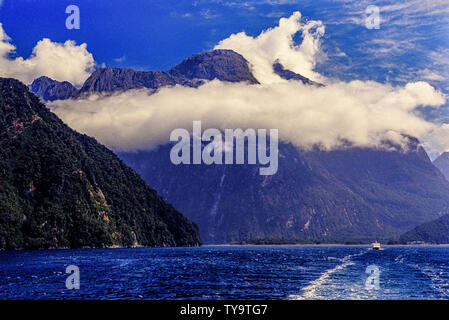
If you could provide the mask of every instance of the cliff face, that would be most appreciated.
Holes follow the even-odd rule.
[[[431,163],[426,154],[415,139],[410,139],[410,152],[377,150],[358,148],[327,152],[319,151],[301,151],[290,145],[281,143],[279,147],[279,170],[274,176],[259,176],[259,165],[174,165],[169,162],[170,145],[162,146],[156,150],[133,153],[119,153],[120,157],[133,168],[166,199],[199,225],[202,240],[209,243],[223,243],[237,241],[274,240],[288,239],[302,241],[324,241],[353,242],[391,239],[423,222],[434,219],[449,211],[449,185]]]
[[[95,247],[144,245],[149,246],[167,246],[196,245],[200,243],[197,227],[167,203],[132,170],[128,167],[109,150],[89,137],[78,133],[69,128],[43,105],[36,96],[30,93],[27,87],[16,80],[0,78],[0,248],[12,249],[21,248]]]

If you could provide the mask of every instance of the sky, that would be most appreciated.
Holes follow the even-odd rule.
[[[329,92],[324,95],[340,94],[348,90],[345,83],[355,80],[363,81],[364,87],[373,89],[377,94],[364,98],[366,103],[381,93],[410,92],[405,89],[409,82],[425,81],[444,96],[449,93],[449,2],[445,0],[372,1],[340,0],[315,1],[311,0],[249,0],[243,1],[227,0],[165,1],[135,0],[131,1],[103,0],[66,1],[62,0],[2,0],[0,6],[0,20],[2,27],[0,34],[0,70],[3,76],[15,76],[28,83],[38,76],[45,74],[59,80],[67,80],[79,86],[94,69],[102,66],[127,67],[142,70],[168,69],[192,54],[217,48],[239,48],[247,59],[256,64],[257,71],[267,84],[271,75],[259,58],[282,56],[285,64],[307,76],[334,85],[337,93]],[[292,28],[299,32],[292,35],[298,46],[295,50],[285,47],[291,45],[257,36],[277,26],[280,18],[292,17],[295,12],[300,12],[301,24],[312,27],[311,32],[319,33],[306,38],[311,42],[303,41],[304,29],[293,24]],[[420,114],[425,119],[442,122],[449,122],[448,102],[439,108],[421,108],[417,97],[407,112]],[[77,5],[80,10],[80,29],[66,29],[67,5]],[[380,8],[380,24],[378,29],[366,28],[367,7],[374,4]],[[391,126],[398,129],[410,119],[386,113],[391,117]],[[440,135],[438,152],[446,150],[445,135]],[[80,126],[78,130],[90,133],[100,130]],[[383,89],[375,90],[369,80],[384,85]],[[428,104],[437,104],[440,98],[432,95]],[[363,104],[360,97],[354,97],[354,105]],[[278,94],[283,89],[269,87]],[[438,151],[427,149],[433,157]],[[281,35],[289,35],[288,30],[281,31]],[[245,32],[234,38],[229,36]],[[366,117],[371,116],[370,112],[364,112]],[[391,100],[383,106],[390,107]],[[389,86],[401,86],[394,90]]]
[[[349,79],[354,77],[380,81],[405,81],[417,78],[433,81],[447,75],[449,55],[449,3],[445,0],[374,1],[332,0],[317,1],[309,0],[248,0],[244,1],[224,0],[162,0],[138,0],[128,1],[106,0],[3,0],[0,12],[0,19],[6,32],[15,44],[17,56],[28,57],[36,43],[43,38],[48,38],[55,42],[64,42],[69,38],[78,44],[85,43],[98,65],[129,67],[143,70],[168,69],[194,53],[210,50],[221,40],[234,33],[244,31],[249,35],[255,36],[262,30],[275,26],[280,17],[288,17],[295,11],[300,11],[305,19],[322,20],[327,30],[323,43],[323,50],[328,57],[317,67],[320,72],[333,76]],[[65,26],[65,8],[71,4],[79,5],[81,22],[79,30],[68,30]],[[380,7],[381,20],[380,29],[366,29],[364,9],[374,3]]]

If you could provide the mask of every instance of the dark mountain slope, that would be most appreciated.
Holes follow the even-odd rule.
[[[415,228],[405,233],[400,237],[399,241],[402,243],[411,243],[416,242],[438,244],[449,244],[449,214],[447,214],[433,221],[422,224]]]
[[[201,235],[204,242],[219,243],[238,241],[252,241],[258,239],[287,239],[333,241],[371,241],[377,238],[384,240],[395,237],[419,224],[436,218],[449,211],[449,184],[431,163],[426,154],[415,139],[410,139],[411,148],[409,152],[375,150],[358,148],[327,152],[317,151],[303,152],[292,146],[281,143],[279,147],[279,170],[274,176],[259,176],[257,165],[172,165],[169,160],[170,144],[151,151],[143,151],[136,153],[122,153],[118,155],[139,173],[167,199],[199,225]]]
[[[284,68],[283,65],[276,61],[273,65],[273,69],[275,73],[279,75],[282,78],[288,80],[295,80],[303,82],[303,83],[309,85],[322,86],[324,85],[315,82],[301,75],[291,71]]]
[[[0,78],[0,248],[10,249],[25,248],[76,247],[102,247],[116,245],[128,246],[135,245],[160,246],[167,245],[198,245],[200,241],[198,235],[196,226],[158,196],[133,170],[128,167],[109,150],[96,142],[93,138],[77,133],[66,126],[17,80]]]

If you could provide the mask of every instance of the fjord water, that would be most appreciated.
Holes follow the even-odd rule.
[[[0,299],[449,299],[449,246],[388,246],[382,251],[375,251],[366,246],[205,246],[193,248],[153,248],[11,251],[0,252]],[[66,290],[65,281],[68,276],[65,272],[68,265],[77,265],[80,271],[80,290]],[[365,271],[370,264],[379,267],[379,289],[368,289],[365,285],[368,275]]]

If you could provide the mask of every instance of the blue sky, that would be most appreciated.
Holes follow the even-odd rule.
[[[257,35],[262,30],[276,25],[279,17],[288,16],[298,9],[306,19],[322,20],[326,27],[326,34],[323,40],[323,49],[328,58],[317,67],[324,74],[346,79],[370,79],[380,81],[406,81],[421,79],[432,81],[435,85],[445,87],[441,82],[432,80],[447,76],[447,62],[449,50],[449,4],[445,1],[350,1],[327,0],[323,1],[295,0],[238,1],[228,0],[196,1],[174,0],[155,1],[143,0],[124,1],[108,0],[45,0],[4,0],[0,12],[0,20],[16,47],[18,56],[28,57],[37,41],[45,37],[57,42],[73,39],[78,43],[86,43],[96,62],[101,65],[130,67],[138,69],[167,69],[194,53],[209,50],[219,41],[233,33],[244,31],[251,35]],[[368,30],[364,24],[364,9],[372,3],[380,6],[382,22],[379,30]],[[65,8],[70,4],[79,5],[81,16],[81,30],[69,30],[65,28]]]
[[[128,67],[141,70],[168,69],[189,56],[198,52],[210,50],[221,40],[241,31],[255,37],[262,31],[277,25],[281,17],[289,17],[294,11],[301,11],[304,24],[309,20],[321,20],[326,28],[315,70],[326,77],[347,81],[354,80],[369,80],[396,85],[404,85],[409,82],[426,81],[439,90],[449,95],[449,0],[409,0],[405,1],[385,0],[376,1],[358,0],[246,0],[242,1],[228,0],[168,0],[163,1],[137,0],[129,1],[107,0],[0,0],[0,23],[16,49],[12,54],[4,38],[0,49],[9,53],[9,59],[29,58],[37,43],[45,37],[60,43],[70,39],[79,44],[85,43],[97,66]],[[80,9],[81,26],[79,30],[69,30],[64,26],[67,16],[65,12],[67,5],[77,5]],[[366,8],[374,4],[380,8],[380,29],[368,29],[365,24]],[[449,123],[449,109],[447,105],[434,111],[426,111],[424,117],[439,120]],[[46,53],[55,49],[53,44],[43,44]],[[302,38],[298,34],[296,38],[300,43]],[[36,68],[32,71],[38,73],[40,69]]]

